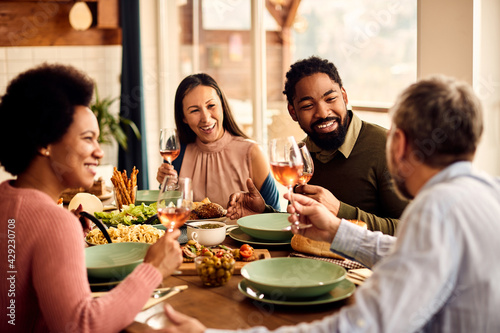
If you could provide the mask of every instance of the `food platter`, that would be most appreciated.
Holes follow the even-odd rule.
[[[194,262],[183,262],[179,268],[181,275],[197,275],[196,267]],[[270,252],[266,249],[254,249],[254,253],[258,261],[259,260],[267,259],[271,258]],[[241,274],[241,270],[245,265],[255,261],[246,262],[244,261],[236,261],[233,274],[237,275]]]
[[[240,242],[254,245],[271,246],[275,246],[290,245],[291,243],[291,239],[289,240],[277,241],[265,240],[254,238],[244,232],[238,227],[235,228],[229,231],[228,235],[233,239]]]
[[[248,285],[245,279],[238,284],[239,291],[244,295],[250,298],[258,301],[277,305],[298,306],[307,306],[312,305],[325,304],[343,300],[351,296],[356,289],[355,284],[345,278],[332,290],[328,293],[317,297],[295,300],[287,300],[277,296],[275,297],[263,294],[255,288]]]

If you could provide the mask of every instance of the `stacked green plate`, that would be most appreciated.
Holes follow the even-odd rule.
[[[288,220],[289,214],[285,213],[269,213],[265,214],[260,214],[247,216],[236,220],[240,230],[254,238],[262,240],[275,241],[287,241],[291,239],[293,235],[291,231],[285,231],[284,228],[290,226],[290,222]]]
[[[338,284],[345,279],[346,271],[343,267],[333,263],[314,259],[286,257],[288,258],[276,258],[254,261],[244,266],[241,270],[241,274],[245,279],[246,284],[251,287],[266,295],[280,296],[285,299],[291,300],[312,298],[320,296],[330,292]]]

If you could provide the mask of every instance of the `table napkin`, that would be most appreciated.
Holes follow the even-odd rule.
[[[334,263],[347,269],[347,270],[354,269],[363,268],[366,266],[364,266],[359,263],[358,262],[347,259],[342,260],[340,259],[329,258],[310,255],[305,254],[297,252],[294,252],[290,254],[291,257],[295,257],[310,258],[325,261]]]
[[[351,270],[347,272],[347,274],[346,278],[357,285],[359,285],[363,284],[365,280],[371,276],[373,272],[370,269],[366,268],[361,268],[357,269],[351,269]]]

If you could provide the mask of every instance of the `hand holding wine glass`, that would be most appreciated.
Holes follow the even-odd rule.
[[[180,142],[178,137],[177,130],[173,128],[163,128],[160,132],[159,148],[160,154],[164,160],[165,160],[170,164],[179,156],[180,152]]]
[[[187,220],[191,212],[193,204],[193,197],[192,182],[190,178],[178,178],[172,179],[172,176],[166,176],[161,187],[157,203],[157,212],[159,220],[166,227],[167,232],[171,232],[184,224]]]
[[[277,181],[288,188],[289,195],[291,204],[293,205],[293,199],[291,195],[294,186],[299,183],[299,179],[303,172],[303,158],[298,146],[293,136],[285,138],[272,139],[269,144],[269,155],[272,174]],[[307,228],[311,226],[310,224],[301,224],[298,220],[293,226],[296,228]]]

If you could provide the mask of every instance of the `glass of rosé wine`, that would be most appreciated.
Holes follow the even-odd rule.
[[[300,151],[302,156],[303,164],[303,170],[302,174],[299,178],[299,180],[298,184],[303,185],[307,184],[310,179],[312,178],[314,171],[314,163],[305,143],[301,141],[298,145]]]
[[[272,174],[279,183],[288,188],[290,202],[293,206],[293,199],[291,195],[293,191],[293,187],[298,184],[303,172],[303,164],[304,164],[301,152],[293,136],[288,136],[290,137],[273,139],[269,143],[269,156]],[[313,225],[308,224],[301,224],[298,220],[293,226],[296,228],[306,228]],[[286,228],[291,230],[291,226]]]
[[[180,152],[180,143],[176,128],[162,128],[160,131],[159,148],[160,154],[164,160],[165,160],[170,164],[179,156]]]
[[[158,218],[162,224],[166,227],[167,232],[171,232],[180,227],[186,222],[192,210],[193,204],[193,200],[192,179],[183,177],[179,178],[175,177],[176,183],[172,186],[172,178],[175,176],[166,176],[162,184],[157,201],[157,210]]]

